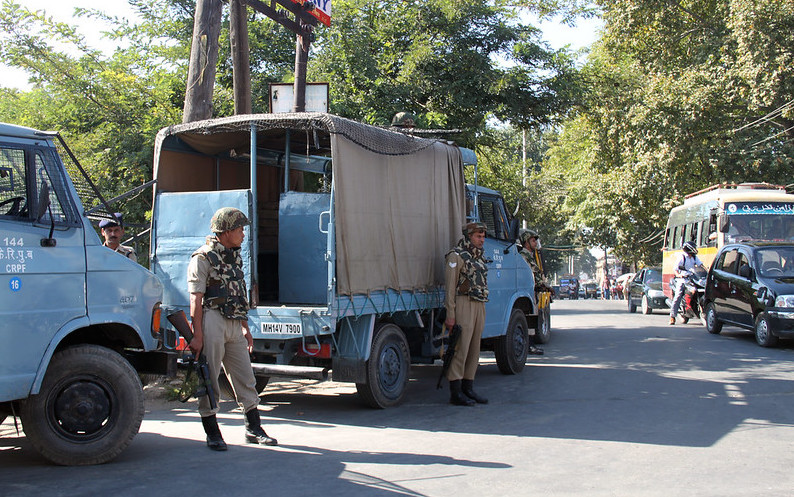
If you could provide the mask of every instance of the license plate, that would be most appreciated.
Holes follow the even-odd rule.
[[[302,325],[299,323],[262,323],[261,328],[261,332],[264,334],[289,334],[302,335]]]

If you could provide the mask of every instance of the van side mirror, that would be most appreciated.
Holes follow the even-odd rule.
[[[730,226],[730,222],[728,218],[727,214],[723,213],[719,216],[718,224],[718,228],[719,232],[723,233],[727,233],[729,230]]]
[[[508,239],[511,240],[517,240],[518,238],[519,226],[519,222],[517,218],[513,218],[510,223],[509,228],[509,234]]]

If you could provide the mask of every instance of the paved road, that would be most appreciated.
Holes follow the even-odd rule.
[[[668,326],[664,315],[627,314],[623,301],[561,301],[553,303],[553,337],[543,357],[531,357],[523,374],[510,377],[499,374],[492,356],[483,353],[476,386],[492,401],[486,406],[456,407],[446,404],[448,390],[434,390],[439,366],[414,366],[408,401],[400,407],[381,411],[362,408],[351,386],[330,383],[280,382],[269,386],[261,402],[267,430],[282,442],[278,449],[243,445],[242,417],[228,402],[223,405],[222,428],[230,449],[226,454],[207,451],[194,405],[151,404],[138,437],[116,461],[100,467],[66,468],[49,466],[34,454],[23,438],[17,438],[8,419],[0,428],[0,496],[48,495],[181,496],[188,494],[303,496],[480,496],[577,495],[600,496],[791,496],[794,489],[794,345],[762,350],[744,331],[726,328],[721,336],[711,336],[699,325]]]

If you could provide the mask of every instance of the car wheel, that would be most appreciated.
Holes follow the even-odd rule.
[[[653,313],[653,309],[650,305],[647,295],[643,295],[641,303],[641,307],[642,311],[643,314],[648,315]]]
[[[628,304],[628,312],[631,313],[635,313],[637,309],[637,308],[636,304],[634,304],[631,298],[631,296],[629,296],[627,300]]]
[[[755,339],[758,344],[763,347],[773,347],[777,346],[779,341],[778,337],[774,336],[772,332],[767,314],[763,312],[757,316],[755,326]]]
[[[705,318],[707,331],[712,334],[718,334],[721,332],[723,324],[718,318],[713,303],[708,303],[706,307],[706,316]]]

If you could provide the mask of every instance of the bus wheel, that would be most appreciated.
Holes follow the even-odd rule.
[[[400,403],[405,396],[410,374],[410,355],[409,348],[405,335],[399,327],[393,324],[387,323],[378,326],[374,334],[370,357],[366,364],[366,383],[356,383],[357,391],[366,404],[374,408],[386,408]]]
[[[528,353],[528,328],[526,318],[523,312],[519,309],[514,309],[511,315],[506,334],[498,338],[494,347],[494,352],[500,372],[507,375],[520,373],[525,365]]]

